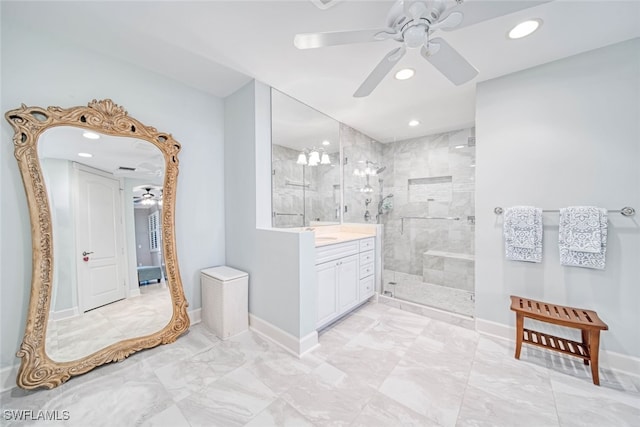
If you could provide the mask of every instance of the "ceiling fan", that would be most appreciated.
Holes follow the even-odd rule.
[[[431,64],[456,86],[471,81],[479,72],[442,38],[431,36],[438,29],[449,30],[461,25],[464,13],[452,10],[446,3],[453,3],[453,8],[464,0],[449,1],[445,0],[423,0],[413,1],[397,0],[387,14],[386,27],[381,29],[297,34],[293,44],[299,49],[305,49],[347,44],[389,40],[393,40],[401,44],[384,57],[355,92],[353,97],[364,97],[369,95],[406,53],[407,49],[420,49],[421,56]]]
[[[151,193],[152,187],[144,187],[145,192],[142,195],[133,197],[134,201],[134,204],[152,205],[156,203],[162,203],[162,189],[160,189],[160,196],[157,196],[153,193]]]

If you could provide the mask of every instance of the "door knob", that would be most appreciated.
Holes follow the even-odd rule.
[[[87,256],[94,253],[95,252],[91,252],[83,251],[82,255],[86,257]]]

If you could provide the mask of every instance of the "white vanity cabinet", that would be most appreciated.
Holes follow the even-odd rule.
[[[357,240],[318,247],[316,259],[316,269],[318,276],[317,315],[316,327],[320,328],[353,308],[374,294],[375,251],[373,238]]]

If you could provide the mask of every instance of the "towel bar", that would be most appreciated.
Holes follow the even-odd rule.
[[[608,210],[609,213],[620,213],[624,216],[634,216],[636,212],[634,208],[632,207],[623,207],[622,209],[616,210]],[[499,215],[503,214],[504,210],[502,207],[495,207],[493,212],[497,215]],[[559,209],[548,210],[546,209],[542,211],[545,212],[559,212]]]

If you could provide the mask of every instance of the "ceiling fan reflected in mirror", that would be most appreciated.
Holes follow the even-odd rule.
[[[374,90],[406,53],[408,49],[420,49],[420,55],[455,85],[461,85],[473,79],[479,72],[441,37],[432,37],[434,32],[441,29],[446,30],[454,29],[462,23],[464,16],[462,12],[451,9],[461,4],[464,0],[425,0],[413,1],[397,0],[387,14],[386,27],[381,29],[297,34],[293,44],[299,49],[306,49],[348,44],[389,40],[393,40],[401,45],[389,52],[378,64],[355,92],[353,97],[366,97]]]
[[[134,200],[134,204],[138,205],[151,206],[157,204],[162,207],[162,188],[149,186],[141,186],[134,188],[134,194],[139,194],[142,190],[142,194],[138,195],[134,195],[133,200]],[[160,191],[158,196],[150,191]]]

